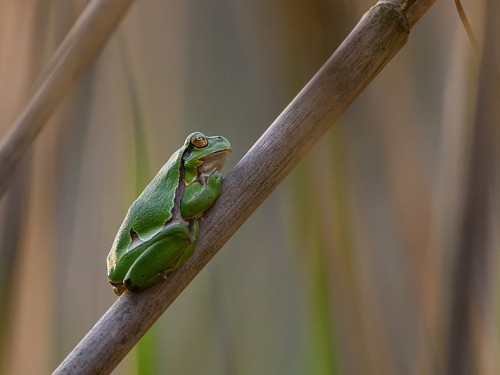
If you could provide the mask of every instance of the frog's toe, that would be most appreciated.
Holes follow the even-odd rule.
[[[217,181],[221,180],[222,178],[222,173],[220,171],[216,170],[210,175],[212,176],[209,176]]]
[[[124,293],[127,288],[122,284],[113,284],[113,290],[115,294],[119,296]]]
[[[124,283],[124,288],[133,292],[136,292],[142,289],[143,288],[138,287],[137,285],[133,283],[131,279],[125,279],[123,285]]]

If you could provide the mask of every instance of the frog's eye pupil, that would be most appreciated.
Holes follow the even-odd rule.
[[[208,141],[207,137],[200,133],[198,133],[191,138],[191,143],[194,147],[201,148],[205,147],[208,145]]]

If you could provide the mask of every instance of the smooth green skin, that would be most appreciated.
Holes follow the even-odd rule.
[[[183,146],[174,153],[128,210],[127,214],[118,232],[107,258],[108,280],[114,286],[115,293],[121,295],[126,289],[133,290],[145,288],[154,284],[185,261],[193,252],[198,233],[198,219],[215,201],[221,192],[222,180],[220,169],[231,149],[228,140],[220,136],[206,137],[208,144],[200,149],[191,143],[192,137],[205,136],[200,133],[193,133],[187,137]]]

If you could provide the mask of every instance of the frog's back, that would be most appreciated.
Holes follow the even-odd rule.
[[[178,149],[162,167],[157,174],[131,206],[121,226],[113,246],[121,249],[126,248],[131,241],[130,230],[133,229],[139,236],[141,240],[146,240],[154,235],[172,216],[172,209],[174,205],[175,193],[180,177],[180,164],[182,156],[182,151]]]

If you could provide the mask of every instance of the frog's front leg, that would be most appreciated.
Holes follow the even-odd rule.
[[[214,171],[209,176],[204,184],[196,182],[186,187],[181,200],[181,214],[183,218],[187,220],[200,217],[204,211],[211,207],[221,192],[222,184],[222,176],[220,172]]]

